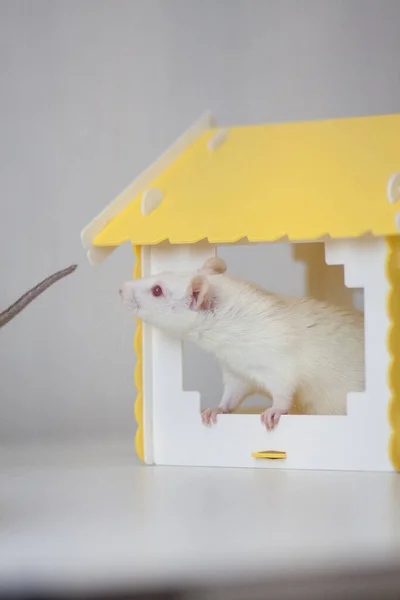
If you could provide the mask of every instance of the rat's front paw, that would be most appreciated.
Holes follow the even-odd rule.
[[[287,414],[287,412],[274,407],[270,407],[265,411],[261,415],[261,421],[268,431],[271,431],[278,423],[282,414]]]
[[[218,408],[214,409],[207,409],[203,411],[201,415],[202,423],[206,425],[216,424],[217,420],[217,415],[223,413],[222,409]]]

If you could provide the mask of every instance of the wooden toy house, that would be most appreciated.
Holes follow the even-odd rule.
[[[120,243],[131,242],[136,260],[133,277],[146,276],[167,270],[198,269],[207,258],[215,255],[217,246],[225,244],[324,242],[326,264],[343,265],[346,287],[364,289],[366,385],[365,392],[348,394],[346,416],[286,415],[275,430],[268,433],[261,425],[257,414],[220,415],[217,426],[210,429],[201,424],[199,393],[182,390],[182,348],[180,343],[145,324],[138,324],[135,347],[138,358],[135,379],[138,393],[134,410],[138,426],[136,445],[139,456],[148,464],[271,468],[400,471],[400,237],[400,138],[400,115],[390,115],[282,124],[247,126],[218,129],[211,115],[206,114],[83,230],[81,238],[91,263],[98,266]],[[251,455],[265,449],[283,452],[284,460],[259,459]]]

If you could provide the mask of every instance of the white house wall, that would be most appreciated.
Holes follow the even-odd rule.
[[[162,332],[144,327],[143,363],[144,367],[144,426],[146,462],[168,465],[306,469],[363,470],[393,470],[388,458],[389,425],[387,419],[389,392],[387,385],[388,355],[386,345],[388,322],[386,311],[387,282],[385,276],[386,244],[383,239],[361,240],[350,241],[329,241],[326,245],[327,264],[344,264],[346,286],[364,288],[366,356],[366,392],[349,394],[347,416],[284,416],[275,431],[267,432],[262,426],[258,415],[219,415],[217,425],[209,428],[201,424],[199,393],[182,391],[182,345],[177,341],[169,339]],[[207,257],[214,255],[214,247],[204,245],[151,247],[145,250],[143,262],[144,275],[170,269],[199,268]],[[264,449],[283,450],[287,453],[286,461],[253,459],[250,453]],[[215,397],[215,407],[221,398]]]
[[[164,434],[169,428],[169,420],[190,418],[194,405],[200,412],[200,396],[198,392],[186,392],[182,391],[183,369],[183,358],[182,345],[179,341],[171,339],[160,331],[143,323],[143,421],[144,443],[144,458],[146,463],[151,464],[160,462],[156,457],[163,454],[165,441],[169,447],[173,440],[173,435],[168,442]],[[142,273],[144,277],[168,270],[176,270],[195,269],[202,265],[207,259],[215,255],[215,248],[209,244],[181,246],[172,246],[168,244],[161,244],[160,246],[142,247]],[[184,411],[188,411],[187,418]]]

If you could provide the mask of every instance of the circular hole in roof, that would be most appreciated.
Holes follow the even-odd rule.
[[[400,172],[391,175],[388,181],[387,188],[387,193],[388,199],[390,203],[395,203],[400,200]]]
[[[160,189],[155,188],[151,188],[146,190],[143,194],[141,204],[142,214],[146,216],[150,215],[161,203],[163,199],[163,195]]]

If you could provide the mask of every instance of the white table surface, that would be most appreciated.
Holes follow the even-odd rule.
[[[139,465],[132,446],[117,444],[58,446],[35,448],[0,448],[0,592],[26,584],[61,589],[128,585],[132,590],[190,586],[250,580],[274,581],[296,575],[333,574],[361,568],[400,567],[400,474],[281,471],[150,467]]]

